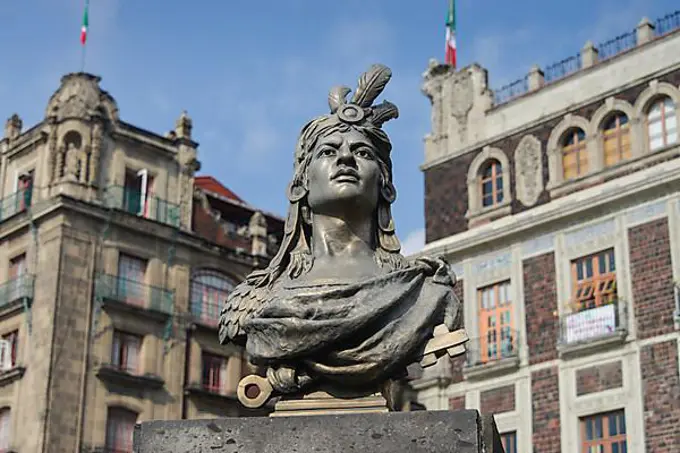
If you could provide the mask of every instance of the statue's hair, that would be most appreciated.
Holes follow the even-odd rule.
[[[350,103],[345,102],[345,98],[350,91],[347,87],[334,87],[329,94],[331,113],[314,119],[302,128],[295,151],[294,174],[288,189],[289,207],[282,243],[278,252],[266,269],[251,273],[246,280],[247,284],[258,286],[269,285],[285,273],[291,278],[295,278],[310,270],[314,262],[310,246],[311,230],[305,219],[309,214],[307,196],[309,191],[307,172],[318,140],[337,132],[345,133],[353,129],[368,138],[376,149],[381,175],[380,192],[376,214],[375,259],[382,268],[395,269],[403,267],[407,262],[400,253],[400,244],[395,232],[390,206],[396,200],[396,191],[392,182],[391,143],[388,136],[381,128],[385,122],[398,117],[398,108],[386,101],[376,106],[370,106],[384,88],[392,75],[388,67],[375,65],[360,77],[357,89]]]

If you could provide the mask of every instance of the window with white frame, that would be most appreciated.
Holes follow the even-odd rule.
[[[653,101],[647,113],[647,132],[650,151],[655,151],[670,145],[676,143],[678,138],[676,107],[674,103],[670,97],[664,96]]]
[[[18,330],[4,335],[0,339],[0,371],[7,371],[12,369],[17,365],[17,360]]]
[[[150,216],[150,202],[153,190],[153,178],[146,169],[135,171],[127,171],[125,178],[123,200],[123,209],[128,212],[146,217]]]

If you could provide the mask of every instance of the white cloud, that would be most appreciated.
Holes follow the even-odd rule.
[[[416,253],[420,251],[424,247],[425,243],[425,229],[419,229],[409,233],[404,241],[402,241],[402,253],[405,257]]]

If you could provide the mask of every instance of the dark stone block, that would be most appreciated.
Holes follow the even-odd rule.
[[[209,420],[153,421],[138,424],[135,429],[134,453],[206,453],[210,452],[239,453],[302,453],[306,452],[329,453],[362,452],[419,453],[503,453],[499,435],[492,416],[481,417],[476,410],[459,411],[428,411],[284,417],[230,418]]]

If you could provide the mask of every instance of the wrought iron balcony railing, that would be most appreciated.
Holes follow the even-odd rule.
[[[471,339],[467,345],[467,367],[476,367],[493,363],[506,359],[519,357],[519,332],[507,328],[499,331],[491,332],[485,336]]]
[[[20,300],[30,300],[33,298],[34,286],[34,276],[29,274],[24,274],[6,282],[0,286],[0,307],[7,305]]]
[[[104,274],[98,274],[95,287],[96,295],[102,298],[166,314],[172,314],[174,305],[174,291],[173,291],[112,275]]]
[[[0,222],[28,209],[31,205],[33,194],[33,188],[31,187],[26,189],[21,189],[6,197],[0,200]]]
[[[590,342],[614,336],[625,334],[628,326],[627,313],[627,306],[625,302],[615,298],[612,302],[598,307],[582,310],[572,313],[560,316],[560,333],[559,344],[564,346]]]
[[[180,216],[180,209],[178,204],[171,203],[156,196],[150,195],[143,197],[141,192],[135,188],[113,185],[106,188],[103,197],[105,206],[111,208],[117,209],[142,217],[162,223],[177,227],[179,226]]]

